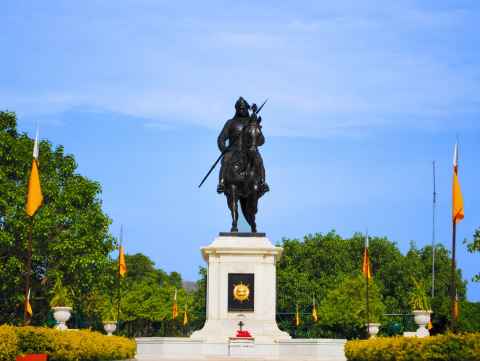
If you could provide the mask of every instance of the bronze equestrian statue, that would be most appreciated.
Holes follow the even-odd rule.
[[[264,144],[265,140],[261,130],[261,118],[257,115],[265,103],[259,108],[255,104],[249,105],[244,98],[240,97],[235,104],[235,116],[226,122],[217,140],[218,147],[221,152],[220,156],[202,181],[200,187],[218,162],[221,160],[221,168],[219,174],[219,182],[217,188],[219,194],[224,193],[226,197],[228,206],[231,212],[232,220],[231,232],[238,232],[238,201],[245,218],[250,226],[253,233],[257,232],[256,222],[255,220],[258,207],[258,199],[270,190],[266,182],[263,161],[258,148]]]

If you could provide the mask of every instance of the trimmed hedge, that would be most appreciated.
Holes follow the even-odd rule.
[[[348,361],[458,361],[480,361],[480,333],[471,333],[469,334],[448,334],[423,338],[409,337],[402,337],[376,338],[368,340],[358,340],[348,341],[345,346],[345,354]]]
[[[28,353],[47,353],[49,361],[81,361],[114,360],[129,359],[133,358],[136,352],[136,343],[132,340],[123,337],[115,336],[106,336],[100,333],[84,330],[59,331],[54,329],[38,327],[22,327],[0,326],[0,361],[14,361],[16,355]]]
[[[11,326],[0,326],[0,361],[9,361],[14,360],[17,353],[17,344],[18,340],[15,331],[15,327]]]

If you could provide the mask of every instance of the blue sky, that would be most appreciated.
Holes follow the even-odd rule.
[[[33,135],[36,121],[40,124],[41,137],[62,145],[77,158],[80,173],[102,183],[104,211],[113,219],[112,232],[117,235],[123,223],[127,252],[144,252],[161,268],[180,271],[186,279],[197,279],[198,266],[203,264],[198,248],[209,244],[219,231],[228,230],[230,221],[224,198],[215,194],[216,174],[199,190],[196,186],[217,156],[216,137],[224,122],[232,116],[234,101],[241,95],[253,102],[271,98],[262,112],[267,142],[262,150],[271,191],[261,200],[258,223],[273,241],[334,229],[344,237],[368,228],[371,234],[391,238],[405,251],[413,239],[419,247],[431,243],[431,162],[436,159],[438,182],[438,241],[450,248],[451,155],[457,134],[461,142],[460,179],[465,199],[465,220],[458,226],[459,264],[468,280],[479,271],[480,254],[470,255],[460,241],[471,238],[480,221],[479,169],[480,61],[479,43],[480,5],[477,1],[346,1],[180,2],[144,0],[126,1],[6,1],[0,5],[0,50],[0,108],[17,111],[20,129]],[[468,299],[480,301],[480,284],[469,283]]]

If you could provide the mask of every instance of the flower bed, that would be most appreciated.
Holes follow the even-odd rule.
[[[345,354],[348,361],[411,361],[415,360],[430,361],[444,360],[453,361],[480,361],[480,333],[473,333],[460,335],[450,334],[429,337],[427,338],[410,338],[400,337],[378,338],[367,340],[358,340],[348,341],[345,346]]]
[[[54,329],[35,327],[22,327],[0,326],[0,361],[13,361],[17,355],[29,353],[39,354],[44,353],[48,354],[48,361],[73,361],[114,360],[129,359],[134,357],[136,350],[136,345],[134,341],[124,337],[114,336],[108,337],[99,333],[86,330],[59,331]]]

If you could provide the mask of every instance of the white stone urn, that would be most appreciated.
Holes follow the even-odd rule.
[[[117,327],[117,322],[115,321],[103,321],[104,329],[108,336],[112,336],[113,332],[115,332],[115,331]]]
[[[367,328],[367,331],[371,338],[375,338],[379,331],[380,323],[368,323],[370,324],[365,324]]]
[[[416,332],[416,336],[419,337],[425,337],[430,336],[429,330],[425,327],[430,321],[430,316],[432,312],[433,311],[427,310],[415,310],[413,311],[414,319],[415,323],[419,326]]]
[[[57,321],[57,325],[55,327],[56,329],[63,330],[67,330],[68,328],[66,324],[66,322],[70,319],[71,315],[72,308],[70,307],[52,307],[54,320],[55,319]]]

